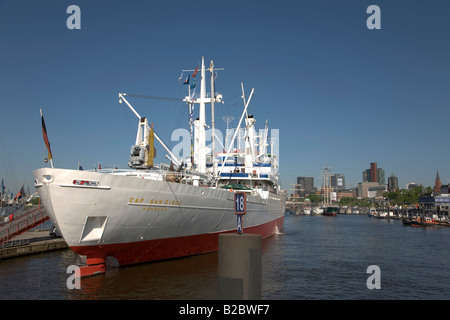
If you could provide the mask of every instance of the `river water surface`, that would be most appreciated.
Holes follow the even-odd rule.
[[[262,298],[269,300],[317,300],[380,299],[385,300],[448,299],[450,295],[450,227],[420,228],[405,226],[398,220],[381,220],[362,215],[340,215],[336,217],[314,216],[295,216],[287,214],[283,232],[263,241],[263,271]],[[83,265],[83,258],[68,249],[0,261],[0,299],[122,299],[207,300],[216,299],[218,294],[218,276],[217,253],[208,254],[186,258],[119,268],[112,261],[108,262],[106,274],[83,279],[81,283],[81,289],[68,289],[67,281],[71,274],[66,272],[70,265]],[[367,267],[378,265],[380,289],[368,289],[367,282],[372,273],[367,273]]]

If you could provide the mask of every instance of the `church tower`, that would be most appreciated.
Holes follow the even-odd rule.
[[[441,193],[441,189],[442,185],[438,171],[437,172],[435,182],[434,192],[437,194],[440,194]]]

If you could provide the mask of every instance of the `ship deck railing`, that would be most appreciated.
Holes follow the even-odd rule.
[[[134,176],[146,179],[151,179],[163,181],[169,181],[176,180],[181,183],[192,184],[194,180],[202,180],[206,181],[207,177],[201,173],[190,170],[183,170],[183,172],[169,171],[165,168],[153,167],[155,168],[144,170],[131,169],[127,169],[107,168],[98,170],[85,170],[91,172],[97,172],[101,173],[122,175],[129,176]]]
[[[185,169],[181,172],[173,171],[169,171],[169,166],[166,164],[162,164],[146,170],[129,169],[107,168],[88,170],[85,171],[131,176],[134,176],[146,179],[150,179],[162,181],[168,181],[191,185],[195,185],[194,181],[198,181],[198,185],[208,187],[212,187],[216,185],[208,183],[208,177],[202,173],[189,169]],[[251,172],[247,173],[241,172],[223,172],[219,174],[219,180],[238,179],[248,179],[254,181],[272,181],[272,175],[267,173],[257,173]]]

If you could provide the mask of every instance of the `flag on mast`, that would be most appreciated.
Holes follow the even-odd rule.
[[[196,88],[196,81],[195,78],[193,82],[190,86],[190,89],[192,89]]]
[[[51,160],[52,158],[52,153],[50,148],[50,144],[48,139],[47,132],[43,115],[42,110],[41,108],[40,110],[42,126],[43,136],[44,140],[48,153],[48,160]]]
[[[16,196],[14,200],[16,201],[20,199],[25,196],[24,186],[23,184],[20,190]]]
[[[190,73],[184,82],[183,85],[189,84],[190,78]]]

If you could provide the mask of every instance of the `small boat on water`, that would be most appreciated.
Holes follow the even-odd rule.
[[[375,218],[382,219],[387,218],[388,214],[387,212],[383,211],[379,211],[375,214],[377,215],[374,215]]]
[[[339,212],[339,207],[328,206],[330,207],[326,207],[323,213],[324,216],[337,216],[338,210]]]
[[[299,207],[294,211],[294,215],[311,215],[311,208],[309,207]]]
[[[450,227],[450,222],[446,221],[438,221],[438,226],[449,227]]]
[[[412,219],[411,222],[411,226],[416,227],[431,227],[438,226],[438,222],[434,219],[427,217],[419,217],[416,219]]]
[[[318,215],[323,213],[324,209],[320,207],[315,207],[313,210],[313,214]]]
[[[406,218],[402,219],[402,223],[405,225],[409,225],[415,227],[450,227],[450,222],[446,221],[447,220],[436,219],[428,217],[418,217],[416,218]]]
[[[410,226],[411,225],[413,227],[425,227],[426,225],[422,222],[418,220],[411,220]]]
[[[404,218],[403,220],[402,218],[402,223],[405,225],[410,225],[412,224],[412,220],[408,218]]]
[[[369,213],[368,211],[368,216],[370,217],[374,217],[377,213],[376,209],[374,208],[370,208]]]

